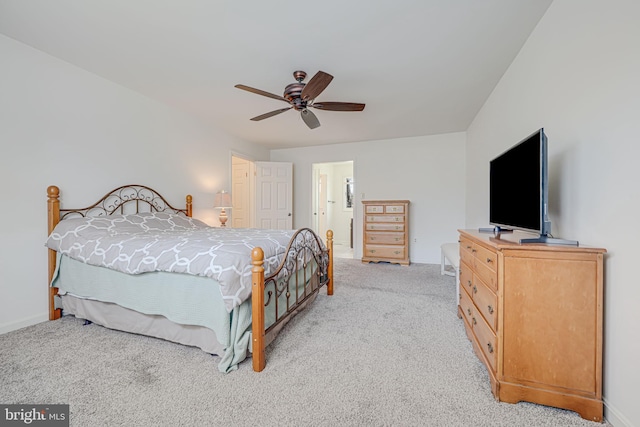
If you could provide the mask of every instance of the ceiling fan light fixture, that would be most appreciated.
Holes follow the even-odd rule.
[[[280,109],[251,118],[252,121],[259,121],[276,115],[293,108],[294,109],[301,112],[301,117],[310,129],[314,129],[320,126],[319,119],[306,107],[311,107],[323,110],[336,111],[363,111],[365,104],[342,102],[320,102],[314,104],[315,98],[323,92],[332,80],[334,76],[319,70],[311,79],[308,83],[302,83],[308,74],[300,69],[292,73],[297,82],[286,85],[283,97],[262,90],[239,84],[234,87],[253,93],[283,101],[291,105],[289,108]]]

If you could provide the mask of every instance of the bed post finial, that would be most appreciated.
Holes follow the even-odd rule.
[[[326,243],[329,258],[328,273],[329,280],[327,284],[327,295],[333,295],[333,234],[334,234],[332,230],[327,230],[326,236],[327,238],[327,245]]]
[[[51,233],[51,232],[59,220],[59,187],[52,185],[47,188],[48,202],[48,214],[49,212],[48,232]]]
[[[190,194],[186,196],[186,214],[188,217],[192,217],[192,194],[191,196]]]
[[[255,247],[252,251],[251,255],[252,259],[252,345],[252,356],[253,368],[255,372],[260,372],[266,367],[265,351],[265,339],[264,335],[265,331],[264,312],[264,266],[263,268],[264,252],[260,247]]]
[[[58,198],[59,194],[59,188],[57,187],[58,186],[52,185],[47,188],[47,192],[50,197],[53,197]]]
[[[48,199],[47,203],[48,207],[48,234],[50,234],[58,223],[60,219],[60,213],[59,190],[57,186],[52,185],[47,188]],[[61,317],[61,310],[55,308],[54,297],[57,293],[57,288],[52,287],[50,286],[56,267],[56,252],[48,248],[48,275],[49,279],[48,283],[49,287],[49,319],[54,320]]]

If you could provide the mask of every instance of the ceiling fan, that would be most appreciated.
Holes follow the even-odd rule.
[[[259,121],[280,114],[293,108],[301,113],[302,119],[310,129],[315,129],[321,125],[315,114],[307,108],[310,107],[322,110],[339,111],[362,111],[366,104],[341,102],[315,102],[315,98],[322,93],[334,77],[329,74],[319,70],[307,83],[302,83],[308,74],[303,71],[295,71],[293,75],[297,82],[289,84],[285,88],[283,96],[276,95],[262,90],[239,84],[234,87],[257,94],[283,101],[291,105],[289,107],[276,110],[251,118],[252,121]]]

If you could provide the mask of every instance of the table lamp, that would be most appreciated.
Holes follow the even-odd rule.
[[[219,219],[221,227],[226,227],[226,223],[228,218],[225,209],[229,209],[232,207],[232,203],[231,194],[223,190],[216,193],[214,201],[214,208],[218,208],[221,209]]]

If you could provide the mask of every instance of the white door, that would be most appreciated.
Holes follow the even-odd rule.
[[[256,176],[256,228],[271,229],[293,229],[292,216],[292,163],[284,162],[255,162]]]
[[[251,220],[250,215],[251,211],[250,188],[250,169],[251,162],[245,159],[234,156],[232,158],[232,212],[232,228],[247,228],[251,227]]]

